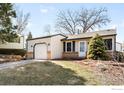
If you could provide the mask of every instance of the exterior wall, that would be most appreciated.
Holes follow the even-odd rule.
[[[78,43],[80,42],[76,41],[75,41],[75,52],[78,52],[79,48],[78,49],[79,45]]]
[[[87,54],[88,49],[88,45],[90,38],[86,38],[86,39],[72,40],[65,41],[65,42],[71,41],[75,41],[75,45],[76,43],[75,48],[75,52],[78,52],[78,55],[79,53],[79,42],[82,41],[86,41],[86,50],[87,48],[86,52]],[[101,38],[106,39],[112,39],[112,50],[106,50],[107,53],[111,53],[116,50],[115,47],[116,49],[115,45],[116,46],[115,42],[116,42],[115,36],[106,36]],[[67,57],[71,58],[70,57],[72,58],[76,58],[75,57],[75,53],[71,52],[63,52],[63,58]],[[77,58],[78,56],[79,58],[79,55],[77,56],[77,53],[76,55]],[[72,53],[72,54],[71,55],[71,53]],[[70,55],[71,56],[69,56],[69,55]],[[63,42],[64,42],[64,41],[63,41]]]
[[[63,44],[61,40],[62,38],[63,40],[63,36],[59,35],[52,37],[51,40],[51,59],[61,59],[62,57],[63,48]]]
[[[39,39],[27,41],[27,48],[28,52],[33,52],[33,48],[36,43],[44,43],[44,42],[48,44],[50,44],[50,40],[51,42],[50,38],[45,38],[43,39]]]
[[[3,49],[23,49],[23,44],[21,43],[6,43],[4,44],[0,44],[0,48]]]
[[[51,40],[51,38],[45,38],[41,39],[31,40],[27,41],[27,58],[33,58],[33,55],[34,45],[38,43],[46,43],[48,47],[47,46],[47,51],[49,51],[48,54],[49,55],[51,44],[50,46]],[[31,55],[31,53],[32,53],[32,54]]]
[[[117,42],[116,43],[116,51],[118,51],[122,52],[122,44]]]
[[[124,53],[124,41],[122,44],[122,50]]]
[[[51,51],[48,51],[47,54],[47,58],[50,59],[51,59]]]
[[[78,59],[79,57],[78,56],[78,52],[63,52],[62,58],[65,59]]]
[[[14,43],[16,42],[11,43],[7,42],[2,44],[0,42],[0,49],[24,49],[24,37],[22,35],[20,38],[20,43]]]
[[[28,59],[32,59],[33,57],[33,52],[27,52],[26,56]]]

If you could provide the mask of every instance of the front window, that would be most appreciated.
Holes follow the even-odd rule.
[[[106,50],[112,50],[112,39],[105,39],[104,42],[105,42]]]
[[[84,52],[84,47],[85,49],[84,45],[84,42],[80,42],[80,52]]]
[[[71,51],[71,42],[67,42],[67,50],[68,52]]]

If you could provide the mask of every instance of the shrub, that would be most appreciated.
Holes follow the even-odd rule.
[[[115,59],[119,62],[124,62],[124,53],[122,52],[116,51],[114,56],[114,60]]]
[[[22,57],[26,54],[26,50],[22,49],[0,49],[0,54],[15,55],[21,55]]]
[[[103,60],[107,60],[108,57],[106,52],[105,51],[106,47],[105,46],[104,40],[97,34],[96,33],[95,37],[91,38],[88,46],[88,50],[87,57],[90,59],[99,60],[97,59]]]

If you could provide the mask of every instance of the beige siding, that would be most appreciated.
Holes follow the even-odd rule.
[[[122,44],[117,42],[116,43],[116,51],[118,51],[122,52]]]
[[[75,44],[75,52],[79,52],[78,51],[79,44],[78,43],[80,42],[76,41]]]
[[[58,35],[51,38],[51,58],[54,59],[58,59],[62,57],[63,48],[63,44],[61,40],[63,37],[64,36]]]
[[[24,49],[24,37],[22,36],[20,36],[20,43],[14,42],[6,42],[2,44],[2,42],[0,42],[0,48],[3,49]]]
[[[23,49],[23,43],[6,43],[4,44],[0,44],[0,48],[3,49]]]
[[[27,48],[28,52],[33,52],[33,48],[36,43],[46,43],[47,45],[51,43],[49,42],[51,41],[50,38],[42,38],[44,39],[39,39],[31,40],[27,41]],[[50,48],[50,44],[49,46],[48,48]]]

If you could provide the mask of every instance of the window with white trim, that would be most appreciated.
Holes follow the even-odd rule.
[[[72,46],[71,42],[67,42],[66,44],[66,48],[67,52],[71,52],[72,48]]]
[[[75,52],[75,43],[76,45],[75,41],[66,41],[68,42],[63,42],[63,52]]]

